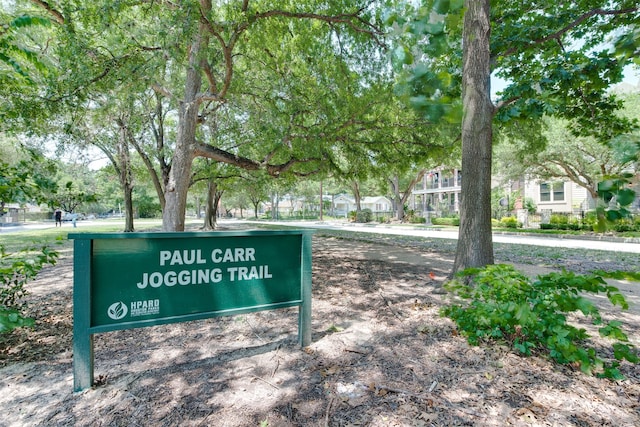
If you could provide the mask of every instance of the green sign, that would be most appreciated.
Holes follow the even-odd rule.
[[[93,381],[93,334],[103,332],[295,306],[300,306],[299,327],[299,341],[304,347],[310,343],[311,273],[311,231],[253,231],[247,232],[69,234],[74,241],[74,389],[80,390],[91,386]]]

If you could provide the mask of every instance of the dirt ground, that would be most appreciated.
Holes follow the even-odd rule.
[[[297,308],[100,334],[95,338],[95,387],[79,393],[72,393],[72,254],[66,254],[57,266],[47,268],[30,285],[30,315],[37,319],[36,329],[19,331],[0,344],[0,426],[453,426],[640,426],[640,367],[624,363],[621,368],[627,379],[620,381],[597,379],[539,357],[522,358],[502,348],[471,347],[457,334],[453,323],[437,313],[445,297],[439,287],[451,268],[452,258],[436,252],[315,236],[313,251],[313,344],[302,350],[297,344]],[[606,308],[602,315],[619,317],[636,345],[640,345],[640,314],[636,307],[623,314]],[[625,294],[636,302],[639,294],[636,284],[625,284]],[[546,270],[522,265],[532,275]]]

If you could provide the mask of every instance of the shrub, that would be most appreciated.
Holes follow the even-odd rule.
[[[28,292],[24,287],[27,282],[35,277],[44,266],[48,264],[54,265],[58,256],[57,252],[51,250],[46,246],[38,249],[34,248],[27,248],[11,253],[7,253],[2,245],[0,248],[0,334],[11,332],[13,329],[23,326],[33,326],[33,319],[27,318],[22,314],[27,305],[22,301]]]
[[[508,216],[500,219],[500,225],[501,227],[510,228],[514,228],[523,227],[521,226],[523,225],[518,222],[516,217],[512,216]]]
[[[625,218],[623,219],[618,219],[613,225],[613,229],[617,232],[623,232],[634,231],[635,227],[633,221],[630,219]]]
[[[568,216],[560,214],[552,214],[550,218],[550,222],[554,227],[556,229],[562,230],[566,230],[568,227]]]
[[[363,209],[360,211],[356,212],[356,222],[359,223],[367,223],[371,221],[373,217],[371,209],[365,208],[367,209]]]
[[[607,364],[597,353],[596,349],[582,347],[589,336],[584,329],[575,327],[567,323],[567,313],[580,312],[590,318],[593,324],[602,326],[602,319],[596,306],[580,294],[586,292],[596,294],[604,292],[612,304],[619,305],[624,309],[628,308],[627,302],[617,288],[610,286],[599,275],[579,276],[571,272],[553,273],[541,276],[533,283],[525,276],[509,265],[494,265],[479,269],[469,269],[464,271],[455,279],[444,286],[454,295],[454,302],[442,308],[441,313],[455,321],[462,334],[466,336],[470,344],[475,345],[492,341],[505,342],[521,355],[545,354],[560,364],[576,364],[585,374],[595,373],[602,377],[621,379],[622,375],[618,369],[619,361],[626,360],[634,364],[639,362],[637,351],[628,341],[627,337],[620,327],[622,322],[612,321],[599,328],[600,335],[615,340],[612,346],[616,361]]]
[[[425,224],[426,222],[426,218],[418,216],[414,216],[410,218],[410,223],[415,224]]]
[[[455,226],[459,226],[460,222],[460,221],[459,217],[450,217],[446,218],[432,218],[431,220],[433,225],[442,225]]]

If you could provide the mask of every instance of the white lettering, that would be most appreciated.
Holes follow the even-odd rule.
[[[241,267],[228,267],[227,272],[229,275],[229,281],[246,281],[264,279],[268,279],[273,277],[269,270],[269,265],[259,265],[261,266]]]
[[[168,271],[164,276],[164,281],[165,285],[169,287],[174,286],[177,282],[176,278],[177,280],[176,273],[173,271]]]
[[[211,260],[215,263],[242,262],[246,262],[255,261],[255,248],[228,248],[224,250],[218,248],[211,251]]]
[[[150,286],[156,288],[161,286],[163,281],[163,277],[161,273],[157,272],[153,272],[149,277],[149,282]]]
[[[163,273],[159,272],[147,273],[143,273],[142,280],[135,285],[140,289],[145,289],[148,285],[154,288],[158,288],[164,285],[171,288],[177,284],[184,286],[196,284],[203,284],[218,283],[223,280],[223,274],[222,270],[218,268],[213,269],[170,271]]]
[[[211,258],[214,263],[220,263],[222,260],[220,256],[221,253],[222,255],[222,250],[220,249],[215,249],[212,251]]]
[[[166,250],[160,251],[160,266],[166,265],[168,260],[169,265],[182,265],[205,264],[207,260],[203,258],[201,249],[191,249],[189,250],[178,250],[170,251]]]
[[[166,261],[170,259],[171,257],[171,251],[166,251],[162,250],[164,251],[160,251],[160,266],[164,266]]]
[[[178,283],[183,286],[189,285],[191,282],[191,275],[189,271],[187,270],[183,270],[178,273]]]
[[[206,270],[198,270],[198,274],[197,281],[193,279],[193,283],[201,284],[204,283],[209,283],[209,272]]]

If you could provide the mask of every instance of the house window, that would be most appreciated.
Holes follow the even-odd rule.
[[[556,182],[552,183],[540,183],[540,202],[565,201],[564,186],[564,182]]]
[[[439,179],[439,175],[438,172],[432,173],[434,172],[430,172],[427,176],[426,183],[426,189],[436,189],[439,187],[438,183]]]

